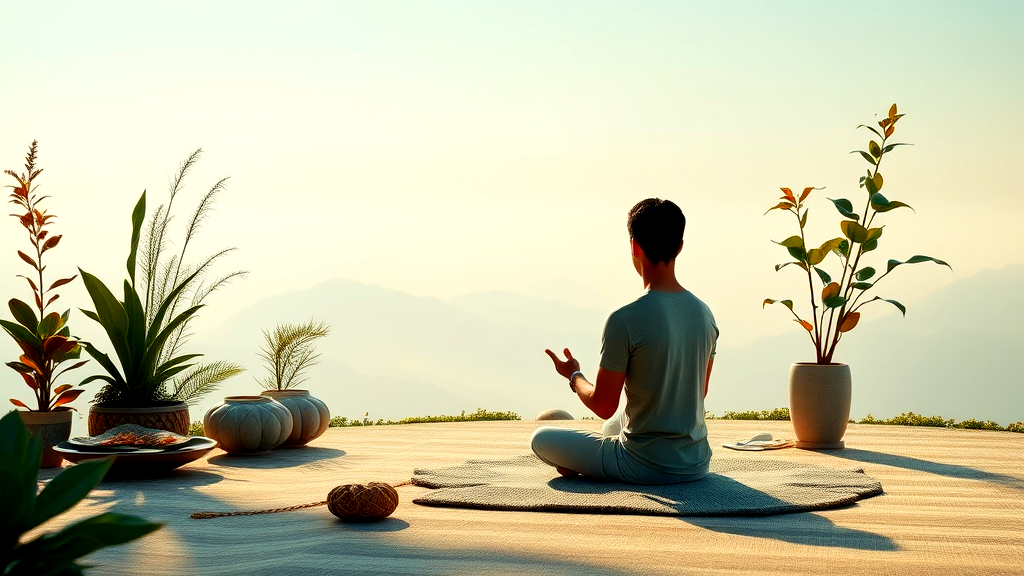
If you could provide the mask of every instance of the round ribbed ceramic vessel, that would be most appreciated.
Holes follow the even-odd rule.
[[[261,396],[273,398],[285,406],[292,414],[294,425],[289,438],[283,443],[282,447],[301,447],[324,433],[329,426],[330,414],[326,405],[320,400],[311,396],[307,390],[266,390],[262,392]]]
[[[290,411],[272,398],[257,396],[229,396],[208,411],[204,418],[204,435],[219,442],[219,447],[227,452],[237,454],[249,454],[266,452],[280,445],[287,440],[292,431],[293,421]]]
[[[70,410],[58,410],[43,412],[36,412],[18,411],[31,437],[39,437],[42,447],[42,453],[41,468],[57,467],[62,465],[63,459],[61,454],[53,450],[53,446],[69,439],[72,425],[72,414]]]

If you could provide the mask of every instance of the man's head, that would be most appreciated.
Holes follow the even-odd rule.
[[[627,228],[631,240],[634,240],[652,264],[668,263],[677,256],[681,248],[685,225],[685,217],[679,207],[671,201],[654,198],[648,198],[638,203],[630,210],[627,221]]]

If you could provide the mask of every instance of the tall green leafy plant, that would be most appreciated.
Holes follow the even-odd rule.
[[[877,216],[899,208],[911,208],[906,203],[889,199],[881,193],[884,182],[880,169],[884,157],[896,148],[909,144],[888,141],[894,134],[897,122],[905,115],[899,113],[894,103],[885,118],[876,122],[878,127],[867,125],[857,126],[869,130],[878,140],[870,139],[866,151],[858,150],[851,152],[859,154],[870,166],[865,175],[859,178],[860,187],[865,190],[862,215],[855,212],[854,202],[844,198],[829,199],[842,217],[839,225],[842,235],[810,248],[805,235],[808,212],[805,201],[816,187],[805,188],[798,196],[788,188],[782,188],[781,202],[766,211],[781,210],[792,213],[798,225],[799,233],[776,243],[785,248],[794,260],[775,265],[776,272],[791,265],[801,268],[806,275],[811,307],[811,322],[795,313],[793,300],[764,299],[763,306],[778,303],[786,307],[800,326],[807,331],[815,348],[817,364],[830,364],[843,335],[854,329],[860,321],[860,309],[867,304],[879,301],[890,303],[905,315],[906,307],[898,301],[877,296],[867,299],[881,281],[900,265],[930,262],[949,267],[946,262],[929,256],[915,255],[904,261],[891,259],[886,263],[885,272],[879,275],[875,267],[864,265],[861,258],[876,249],[885,227],[874,222]],[[835,254],[841,266],[837,279],[822,266],[829,254]]]
[[[305,373],[307,369],[318,363],[319,354],[315,350],[314,341],[330,334],[327,324],[311,320],[304,324],[290,324],[278,325],[273,332],[263,331],[264,343],[258,355],[266,362],[266,367],[270,375],[259,382],[266,390],[283,390],[293,388],[305,381]]]
[[[14,204],[23,212],[13,215],[27,232],[32,249],[30,255],[18,249],[17,254],[32,270],[31,276],[17,275],[26,280],[33,292],[35,308],[15,297],[7,303],[15,322],[0,319],[0,324],[19,346],[22,352],[18,360],[5,363],[19,374],[35,395],[35,409],[16,399],[9,399],[13,404],[34,411],[68,410],[65,405],[76,399],[84,390],[68,384],[53,387],[58,378],[66,372],[83,366],[88,361],[80,361],[63,368],[62,363],[80,359],[81,347],[76,339],[71,336],[67,324],[69,313],[46,312],[47,307],[59,298],[56,288],[72,282],[76,276],[58,279],[47,285],[44,279],[44,254],[58,245],[63,235],[51,235],[48,226],[56,216],[39,207],[40,203],[48,197],[37,195],[35,179],[44,171],[36,166],[38,143],[33,141],[26,156],[25,171],[19,174],[12,170],[3,171],[17,181],[17,185],[11,185],[10,203]]]
[[[89,342],[83,342],[86,351],[106,370],[107,374],[95,375],[85,380],[83,384],[97,379],[106,383],[96,397],[101,401],[121,401],[133,405],[146,405],[157,401],[174,399],[166,392],[166,383],[170,378],[192,366],[188,362],[202,355],[198,354],[185,354],[160,362],[163,348],[175,329],[198,311],[201,306],[194,306],[180,313],[164,325],[164,320],[173,298],[184,289],[184,283],[176,286],[168,299],[161,303],[152,321],[147,320],[147,315],[135,285],[135,266],[141,228],[145,212],[146,196],[144,191],[132,214],[133,232],[127,265],[129,280],[124,281],[123,300],[118,300],[98,278],[83,270],[79,270],[96,311],[81,310],[85,315],[100,324],[105,331],[121,367],[116,366],[107,354],[100,351]]]
[[[168,228],[172,220],[173,201],[182,188],[183,181],[202,151],[197,149],[181,166],[172,182],[169,202],[157,207],[143,235],[147,194],[143,193],[132,214],[132,236],[127,266],[129,279],[124,282],[123,299],[119,301],[104,284],[91,274],[80,271],[96,310],[82,312],[102,325],[108,336],[120,366],[90,344],[84,342],[86,351],[108,372],[88,379],[106,382],[95,398],[102,402],[116,401],[134,405],[144,405],[160,401],[193,401],[216,387],[218,383],[243,371],[239,365],[221,361],[204,364],[195,361],[201,354],[183,354],[182,349],[190,334],[187,329],[209,294],[245,273],[240,270],[206,283],[207,276],[213,264],[233,249],[222,250],[194,265],[186,263],[186,249],[211,211],[216,195],[223,190],[226,179],[219,181],[204,197],[190,218],[180,251],[171,254]]]
[[[133,516],[115,513],[105,513],[75,522],[57,532],[44,534],[26,542],[21,542],[22,535],[74,506],[100,482],[113,462],[113,457],[82,462],[61,472],[38,492],[37,479],[41,455],[41,444],[39,438],[30,438],[22,420],[14,411],[0,418],[0,492],[4,499],[4,511],[0,516],[0,574],[10,576],[81,575],[86,567],[77,563],[78,559],[99,549],[129,542],[159,529],[162,525]]]

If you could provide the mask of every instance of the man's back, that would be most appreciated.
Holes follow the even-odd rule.
[[[614,312],[606,322],[600,364],[603,369],[626,373],[626,422],[621,435],[623,448],[633,457],[651,467],[675,474],[689,474],[705,470],[711,455],[704,418],[704,389],[708,361],[713,356],[719,331],[709,308],[690,292],[663,292],[651,291],[632,303]]]

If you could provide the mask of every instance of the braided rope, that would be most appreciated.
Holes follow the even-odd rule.
[[[250,511],[220,512],[207,511],[193,512],[189,517],[193,519],[207,519],[231,516],[246,516],[293,511],[326,505],[327,500],[316,502],[279,508]],[[408,480],[403,482],[390,485],[394,488],[413,484],[412,480]]]

